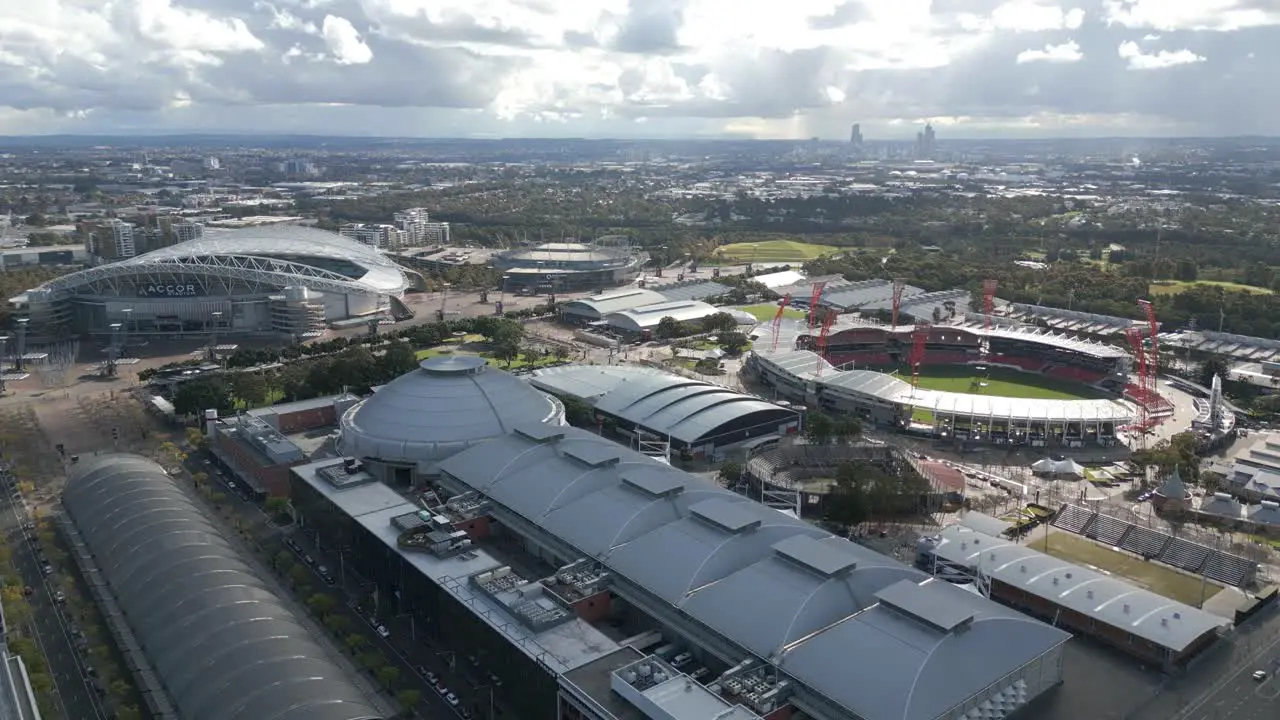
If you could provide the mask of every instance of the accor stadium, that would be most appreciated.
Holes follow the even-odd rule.
[[[306,335],[343,321],[383,317],[403,318],[412,315],[400,299],[415,277],[375,249],[325,231],[297,226],[272,226],[209,233],[205,237],[63,276],[9,300],[17,316],[29,318],[33,332],[107,333],[113,323],[126,323],[129,334],[164,334],[201,333],[216,329],[229,333]]]
[[[871,425],[934,437],[995,444],[1071,447],[1116,445],[1116,430],[1136,422],[1137,408],[1122,398],[1131,358],[1121,349],[1032,328],[940,325],[929,328],[921,374],[950,375],[947,389],[912,388],[909,365],[913,328],[872,325],[842,319],[829,331],[824,355],[815,351],[816,340],[803,323],[794,321],[780,325],[776,346],[770,326],[762,327],[745,368],[780,397],[855,416]],[[998,377],[1061,387],[1075,392],[1046,392],[1047,397],[1001,395]]]
[[[602,289],[632,282],[639,276],[649,256],[632,247],[628,239],[622,236],[606,236],[593,243],[569,242],[546,243],[534,247],[514,249],[495,256],[492,261],[495,268],[503,273],[504,288],[510,290],[528,289],[547,293]]]

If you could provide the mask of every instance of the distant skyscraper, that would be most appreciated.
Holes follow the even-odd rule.
[[[859,123],[854,123],[851,127],[849,144],[856,146],[861,146],[863,143],[863,138]]]
[[[916,155],[917,159],[933,159],[936,151],[936,135],[933,126],[927,122],[923,132],[917,133],[916,140]]]

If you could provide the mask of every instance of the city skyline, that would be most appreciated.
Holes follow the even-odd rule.
[[[1280,102],[1265,76],[1280,55],[1280,8],[1258,0],[1216,0],[1210,3],[1142,0],[911,0],[891,6],[860,0],[798,0],[783,7],[721,0],[598,0],[569,9],[541,0],[438,1],[390,0],[127,0],[111,5],[67,0],[57,3],[8,4],[0,9],[1,135],[244,132],[420,137],[534,137],[840,139],[856,121],[867,139],[910,140],[926,120],[948,138],[1170,136],[1210,137],[1265,134]]]

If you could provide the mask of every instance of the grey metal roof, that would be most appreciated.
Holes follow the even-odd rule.
[[[872,304],[880,304],[892,300],[893,284],[890,280],[874,279],[846,284],[824,293],[821,299],[821,304],[847,310],[856,309]],[[903,290],[903,299],[925,293],[923,289],[908,285]]]
[[[923,573],[584,430],[530,426],[442,461],[439,469],[448,477],[487,496],[504,511],[519,515],[556,539],[603,563],[610,571],[764,661],[773,662],[805,688],[867,720],[915,720],[934,717],[997,682],[1022,664],[1068,641],[1069,635],[946,583],[933,584]],[[969,617],[965,633],[940,630],[887,605],[886,597],[927,616],[956,615],[945,608],[960,605]],[[889,597],[882,592],[903,580],[906,584]]]
[[[563,314],[584,316],[597,320],[610,313],[642,306],[661,303],[667,300],[665,296],[652,290],[636,288],[630,288],[623,290],[605,293],[566,302],[562,307]]]
[[[702,319],[720,311],[717,307],[698,301],[674,301],[642,306],[607,314],[604,319],[609,325],[630,332],[638,332],[644,329],[656,328],[664,317],[671,317],[677,321],[689,321]]]
[[[535,386],[556,394],[569,395],[592,402],[596,409],[659,434],[690,444],[717,435],[726,424],[740,421],[751,427],[767,423],[779,424],[796,420],[795,412],[749,395],[742,394],[714,384],[693,380],[652,369],[627,366],[563,366],[533,373],[531,381]]]
[[[562,421],[563,409],[558,403],[511,374],[486,365],[482,358],[471,356],[437,356],[423,361],[418,369],[399,377],[379,389],[374,395],[351,408],[341,417],[339,448],[346,455],[392,462],[431,463],[484,440],[501,435],[519,422]]]
[[[381,716],[341,669],[332,663],[295,616],[230,545],[208,518],[156,463],[135,455],[108,455],[83,459],[70,476],[63,497],[64,506],[183,720],[374,720]]]
[[[1184,650],[1197,639],[1219,627],[1229,625],[1231,621],[1137,587],[1114,577],[1046,555],[1028,547],[982,533],[960,524],[942,529],[934,551],[939,558],[970,569],[980,569],[984,574],[1022,591],[1177,652]]]
[[[652,288],[669,301],[698,300],[720,296],[730,291],[731,287],[710,281],[693,280],[654,287]]]

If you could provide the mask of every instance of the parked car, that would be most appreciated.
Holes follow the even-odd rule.
[[[1252,678],[1256,681],[1260,682],[1265,680],[1269,677],[1267,671],[1263,670],[1257,670],[1252,673]]]
[[[459,703],[459,699],[453,692],[447,692],[444,697],[446,703],[453,707],[458,707]]]
[[[333,586],[336,582],[333,576],[329,573],[325,571],[321,571],[319,574],[323,581],[328,585]]]
[[[296,552],[301,552],[301,549],[297,542],[291,538],[286,538],[285,543],[288,547]]]
[[[57,591],[54,595],[54,599],[56,603],[62,604],[66,602],[66,598],[65,594],[61,591]]]
[[[384,639],[389,638],[390,634],[387,628],[383,625],[377,625],[376,630],[377,634]]]

